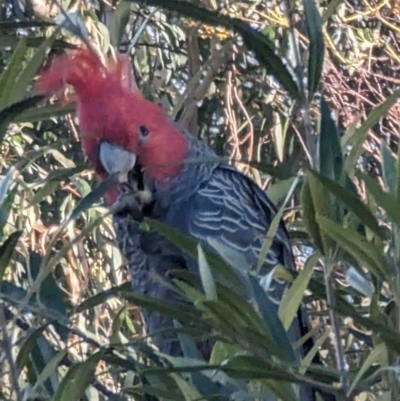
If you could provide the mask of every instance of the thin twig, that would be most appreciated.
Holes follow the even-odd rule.
[[[11,342],[8,335],[6,327],[6,320],[4,312],[4,304],[2,303],[0,307],[0,326],[2,329],[2,337],[0,341],[1,348],[2,348],[7,362],[9,366],[10,372],[11,381],[18,401],[23,401],[23,395],[19,385],[17,368],[13,359],[11,350],[12,348]]]

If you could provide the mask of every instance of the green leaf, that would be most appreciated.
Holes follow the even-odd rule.
[[[107,290],[99,292],[99,293],[85,300],[74,309],[74,313],[80,313],[92,309],[97,306],[105,302],[110,299],[114,298],[118,296],[120,292],[129,292],[131,289],[131,285],[129,282],[123,284],[119,286],[113,287]]]
[[[364,317],[357,311],[346,301],[342,298],[335,308],[335,311],[339,314],[345,317],[350,317],[357,323],[374,332],[374,334],[384,341],[389,348],[398,354],[400,353],[400,337],[398,333],[390,328],[386,325],[369,318]]]
[[[296,358],[291,344],[282,321],[279,319],[277,306],[271,301],[256,279],[252,276],[250,280],[252,286],[254,297],[256,307],[268,331],[269,336],[273,339],[273,342],[280,348],[280,357],[284,360],[290,362],[294,362]]]
[[[9,190],[11,186],[11,185],[14,181],[14,177],[16,174],[16,169],[13,165],[9,170],[7,174],[4,176],[2,176],[2,179],[0,185],[0,209],[1,209],[8,196]]]
[[[377,235],[382,238],[386,237],[385,231],[380,227],[378,222],[374,215],[364,203],[355,195],[347,189],[341,186],[336,182],[329,179],[325,177],[313,170],[308,170],[309,174],[310,174],[322,184],[325,188],[339,199],[347,208],[350,211],[356,216],[358,217],[360,221],[368,227]]]
[[[373,274],[379,278],[388,279],[390,276],[390,268],[382,252],[375,244],[371,242],[354,230],[347,228],[330,220],[323,216],[317,216],[317,220],[320,227],[325,233],[327,235],[337,242],[342,248],[356,259],[361,265],[365,265],[370,271]]]
[[[76,219],[79,215],[87,210],[92,207],[95,203],[99,201],[104,194],[112,188],[115,184],[111,177],[103,181],[96,187],[87,195],[78,202],[78,203],[67,218],[62,224],[62,228],[64,228],[72,221]]]
[[[3,108],[12,103],[12,95],[19,71],[23,61],[26,55],[27,49],[26,42],[26,38],[22,38],[15,49],[11,58],[7,64],[7,69],[3,73],[0,78],[0,107]]]
[[[83,362],[75,364],[70,368],[62,381],[57,391],[51,401],[79,401],[84,394],[87,388],[93,382],[97,364],[102,357],[105,351],[100,351],[91,356]]]
[[[323,22],[327,22],[335,13],[336,9],[344,0],[332,0],[334,1],[330,1],[328,5],[324,11],[322,17]]]
[[[326,191],[324,187],[314,174],[311,173],[311,170],[307,170],[306,175],[312,202],[315,215],[307,217],[314,220],[316,217],[321,216],[328,218],[332,217],[332,213],[329,196]],[[325,232],[319,229],[318,235],[320,236],[322,248],[322,252],[325,256],[329,255],[332,250],[333,245],[330,239]],[[311,223],[310,228],[315,229],[314,223]],[[312,212],[309,209],[308,213]],[[307,193],[303,194],[307,196]]]
[[[28,92],[28,88],[45,58],[48,51],[51,47],[59,31],[57,28],[54,33],[41,44],[36,50],[33,56],[27,63],[25,67],[18,76],[18,80],[14,84],[12,95],[10,98],[11,101],[18,101]]]
[[[65,357],[68,353],[68,348],[64,348],[64,349],[55,354],[50,360],[45,367],[40,373],[36,380],[33,390],[37,390],[39,386],[43,383],[52,375],[56,372],[61,362]]]
[[[163,235],[166,239],[193,258],[195,261],[197,258],[197,242],[177,229],[154,219],[145,218],[145,222],[153,229]],[[245,287],[243,283],[236,273],[233,268],[228,265],[220,256],[215,253],[204,250],[206,257],[211,268],[222,274],[222,276],[226,278],[235,289],[243,291]]]
[[[212,364],[220,364],[225,360],[231,358],[237,354],[241,350],[238,346],[224,342],[220,341],[216,341],[216,342],[213,347],[211,354],[209,363]]]
[[[289,289],[285,291],[279,306],[279,316],[285,329],[288,330],[292,323],[294,318],[297,316],[297,312],[300,306],[305,292],[307,288],[313,272],[314,267],[319,258],[320,255],[314,254],[309,257],[302,270]]]
[[[339,181],[342,175],[343,161],[343,157],[341,149],[339,134],[335,122],[333,121],[329,107],[323,95],[321,97],[320,105],[321,119],[319,147],[320,157],[320,174],[329,178],[335,181]],[[312,2],[315,0],[306,0]]]
[[[36,344],[38,339],[42,334],[43,330],[45,330],[48,325],[49,324],[45,324],[40,327],[29,334],[24,341],[18,353],[16,360],[16,365],[18,370],[22,370],[26,365],[30,357],[30,354],[33,348]]]
[[[43,27],[54,26],[54,23],[51,22],[41,21],[37,19],[25,20],[19,20],[9,19],[11,20],[6,20],[0,21],[0,30],[8,30],[37,27]]]
[[[380,147],[382,159],[382,167],[383,177],[386,187],[391,195],[395,197],[397,196],[397,173],[398,175],[397,167],[397,163],[395,158],[393,154],[387,144],[382,140]]]
[[[0,110],[0,144],[3,140],[8,126],[11,122],[14,122],[17,116],[26,110],[35,107],[44,97],[42,96],[36,96],[17,102],[5,108]]]
[[[39,203],[47,196],[54,193],[55,189],[60,185],[60,182],[71,177],[72,176],[79,173],[84,170],[84,167],[74,167],[72,168],[66,168],[59,170],[54,171],[49,174],[44,180],[44,186],[36,192],[34,196],[29,203],[29,207],[34,206]]]
[[[123,291],[120,296],[132,303],[167,316],[180,321],[183,322],[199,321],[199,316],[193,315],[193,308],[176,301],[168,300],[168,304],[165,300],[145,296],[141,296],[132,292],[133,291],[127,292]]]
[[[268,187],[266,191],[268,197],[273,204],[276,205],[280,204],[286,196],[292,187],[294,180],[296,180],[296,177],[291,177],[291,178],[280,180],[268,186]]]
[[[322,348],[323,344],[327,339],[329,336],[330,332],[326,331],[323,335],[322,334],[314,344],[312,348],[302,360],[301,363],[299,370],[299,373],[304,374],[313,361],[315,357],[319,352]]]
[[[247,380],[256,379],[263,379],[274,378],[274,379],[286,381],[289,376],[289,372],[278,369],[270,363],[258,357],[246,356],[237,356],[232,358],[222,365],[222,369],[229,375],[233,377]]]
[[[232,18],[214,11],[210,11],[203,7],[200,7],[195,4],[186,1],[174,0],[170,0],[167,2],[163,0],[135,0],[135,2],[144,4],[147,6],[158,6],[178,13],[186,17],[201,21],[212,26],[222,26],[242,35],[243,40],[249,50],[253,51],[260,64],[264,66],[269,74],[273,75],[295,100],[300,100],[301,96],[298,88],[292,76],[281,59],[276,53],[276,49],[274,45],[266,36],[250,27],[248,24],[239,19]]]
[[[188,400],[192,400],[201,399],[202,398],[200,393],[192,386],[185,380],[179,375],[175,374],[171,375],[174,380],[184,396],[185,400],[190,401]]]
[[[116,48],[118,48],[124,33],[126,27],[129,21],[131,9],[131,1],[120,0],[114,12],[113,13],[113,17],[111,26],[110,31],[110,36],[111,44]]]
[[[300,177],[296,177],[292,184],[290,189],[286,195],[285,199],[278,211],[274,217],[269,227],[261,248],[259,256],[257,262],[257,273],[260,273],[265,261],[267,255],[271,247],[274,238],[279,227],[282,223],[282,218],[285,206],[291,197],[296,187]]]
[[[6,241],[1,245],[0,250],[0,283],[2,282],[6,268],[8,267],[12,257],[15,251],[16,246],[22,234],[22,231],[16,231],[8,237]]]
[[[208,300],[217,300],[217,294],[216,289],[215,282],[213,278],[212,273],[208,264],[206,257],[202,248],[199,243],[198,248],[198,257],[199,271],[204,291]]]
[[[322,20],[314,0],[303,0],[307,32],[309,40],[308,71],[308,96],[310,101],[318,87],[322,71],[324,59],[324,37],[322,27]]]
[[[399,209],[397,198],[388,193],[383,190],[375,179],[366,174],[360,172],[355,173],[359,179],[364,181],[369,193],[373,198],[378,205],[380,207],[386,212],[389,219],[400,228],[400,207]]]
[[[57,104],[54,104],[41,107],[34,107],[24,110],[14,118],[14,122],[18,123],[31,122],[36,122],[49,119],[55,117],[61,117],[68,114],[75,112],[76,108],[76,104],[70,104],[61,106]]]
[[[382,103],[379,105],[368,115],[367,119],[361,127],[355,129],[354,133],[351,138],[348,139],[347,144],[352,146],[350,153],[345,163],[345,170],[350,173],[359,157],[363,152],[363,146],[368,136],[369,130],[383,118],[394,104],[395,104],[400,96],[400,90],[397,90],[391,95]]]
[[[324,249],[323,246],[322,239],[320,231],[319,226],[316,221],[316,214],[312,198],[309,184],[307,180],[304,180],[301,192],[301,204],[303,215],[303,222],[306,229],[308,233],[312,239],[317,249],[322,253]]]
[[[385,344],[378,344],[370,353],[358,372],[351,385],[347,393],[347,397],[349,397],[356,385],[371,366],[383,360],[385,355],[387,351]]]

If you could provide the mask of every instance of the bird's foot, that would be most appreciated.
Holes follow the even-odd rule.
[[[145,198],[143,195],[144,191],[140,191],[135,187],[127,183],[121,183],[120,186],[120,193],[116,201],[113,206],[113,214],[121,216],[122,215],[130,215],[137,221],[141,222],[143,219],[143,214],[142,212],[145,205]]]

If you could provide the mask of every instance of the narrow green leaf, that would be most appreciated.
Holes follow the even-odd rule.
[[[169,300],[167,304],[164,300],[155,298],[140,296],[138,294],[134,294],[132,291],[128,292],[123,291],[125,292],[121,292],[121,297],[135,304],[143,307],[147,309],[151,310],[178,320],[184,322],[198,321],[200,317],[193,314],[193,308],[186,306],[182,303],[170,300]]]
[[[79,215],[87,210],[95,204],[95,203],[100,201],[101,197],[115,185],[115,182],[110,178],[103,181],[96,187],[87,195],[81,199],[62,225],[62,230],[72,221],[76,219]]]
[[[400,338],[399,333],[390,328],[387,324],[383,324],[370,316],[366,317],[345,299],[347,293],[335,289],[334,291],[336,300],[334,310],[336,313],[346,318],[351,317],[355,323],[364,327],[368,330],[370,330],[386,343],[388,347],[396,353],[400,355]],[[318,299],[325,300],[326,296],[325,286],[316,280],[312,279],[311,278],[309,288]],[[294,277],[298,274],[293,271],[289,273]]]
[[[312,198],[309,184],[307,180],[304,180],[301,192],[301,204],[303,215],[303,222],[306,229],[308,233],[312,239],[317,249],[323,254],[323,245],[320,231],[319,226],[316,221],[316,214]]]
[[[375,179],[366,174],[360,173],[362,172],[357,172],[356,174],[358,178],[364,181],[369,192],[372,196],[375,201],[387,214],[389,219],[400,228],[400,209],[398,203],[397,198],[388,193],[383,190]]]
[[[21,99],[28,91],[29,86],[43,62],[46,56],[47,52],[51,47],[58,33],[58,28],[49,38],[48,38],[36,49],[35,53],[31,59],[27,63],[25,67],[18,76],[18,80],[14,84],[12,94],[11,101],[17,101]]]
[[[55,117],[61,117],[68,114],[75,112],[76,108],[76,104],[70,104],[63,106],[56,104],[52,104],[41,107],[34,107],[26,109],[14,118],[14,122],[18,123],[31,122],[36,122],[48,119]]]
[[[279,319],[277,306],[272,302],[260,285],[257,279],[251,276],[250,281],[252,286],[256,308],[264,323],[268,331],[269,336],[272,338],[274,343],[279,347],[281,360],[282,359],[289,362],[294,362],[296,358],[291,344],[282,321]]]
[[[355,129],[353,136],[348,140],[347,144],[352,146],[350,153],[345,163],[345,170],[350,173],[354,167],[356,162],[363,152],[363,145],[368,136],[369,130],[383,118],[394,104],[395,104],[400,96],[400,90],[397,90],[391,95],[382,103],[375,108],[368,116],[366,121],[359,128]]]
[[[382,166],[383,178],[387,189],[390,194],[395,197],[397,196],[397,173],[398,175],[397,167],[397,163],[394,156],[392,152],[386,143],[382,139],[380,148],[382,159]]]
[[[217,300],[217,295],[215,283],[213,276],[207,261],[206,256],[200,244],[198,244],[198,257],[199,271],[204,291],[208,300]]]
[[[113,16],[112,23],[110,31],[110,37],[111,43],[115,48],[119,48],[118,47],[122,38],[126,27],[129,21],[131,8],[131,2],[123,0],[120,0],[114,12],[113,11]]]
[[[320,157],[320,171],[321,175],[325,176],[335,181],[339,181],[342,175],[343,161],[343,157],[341,148],[339,135],[336,124],[333,119],[328,105],[323,95],[321,98],[320,104],[321,120],[319,145]],[[312,2],[315,0],[306,0]]]
[[[279,316],[285,329],[288,330],[292,323],[294,318],[297,316],[297,312],[300,306],[305,292],[307,288],[313,272],[314,267],[319,258],[319,255],[313,253],[308,259],[305,264],[303,269],[293,283],[289,289],[285,291],[279,306]]]
[[[18,370],[22,370],[26,365],[29,359],[31,351],[36,344],[37,340],[42,335],[43,329],[44,331],[49,324],[45,324],[40,327],[29,334],[25,340],[24,340],[22,345],[18,353],[16,360],[16,365]]]
[[[17,169],[13,166],[12,166],[6,175],[1,177],[2,178],[0,184],[0,208],[2,208],[3,204],[7,198],[11,185],[14,181],[14,177],[16,174]]]
[[[41,27],[45,27],[52,26],[55,24],[51,22],[41,21],[37,19],[25,20],[19,20],[9,19],[11,20],[6,20],[0,21],[0,30],[13,30],[25,28]]]
[[[313,361],[315,356],[317,355],[322,348],[323,344],[327,339],[329,336],[330,332],[328,331],[327,330],[324,334],[319,337],[317,341],[315,341],[314,345],[312,348],[303,359],[300,366],[299,371],[300,374],[304,374]]]
[[[325,188],[339,199],[346,207],[350,211],[359,218],[361,222],[371,229],[375,234],[382,238],[386,237],[385,231],[380,227],[378,222],[373,213],[369,209],[357,196],[347,189],[343,187],[336,182],[329,179],[325,177],[313,170],[308,170],[310,174],[322,184]]]
[[[92,383],[94,376],[97,364],[102,357],[105,351],[100,351],[91,356],[84,362],[73,365],[68,371],[61,383],[57,391],[53,396],[52,401],[76,401],[80,400],[88,386]]]
[[[191,385],[179,375],[175,374],[171,374],[172,377],[181,391],[186,401],[201,399],[202,398],[200,393]]]
[[[284,199],[292,186],[294,181],[297,177],[291,177],[291,178],[280,180],[268,186],[267,190],[266,191],[268,197],[274,205],[277,205],[281,203]]]
[[[59,187],[60,183],[53,180],[48,180],[43,187],[37,191],[31,200],[29,204],[29,207],[35,206],[48,196],[55,193],[56,189]]]
[[[377,246],[355,231],[344,227],[323,216],[317,216],[317,220],[320,227],[325,233],[339,244],[342,248],[356,259],[361,265],[365,265],[370,271],[373,274],[379,278],[388,279],[390,276],[390,268],[381,250]]]
[[[367,358],[361,367],[353,381],[347,393],[347,397],[349,397],[355,387],[360,380],[368,369],[373,365],[379,362],[384,358],[383,356],[387,352],[385,344],[377,344],[368,356]]]
[[[12,105],[0,110],[0,144],[3,141],[8,125],[15,120],[17,116],[26,110],[35,107],[45,97],[41,96],[35,96],[18,102],[13,104]]]
[[[21,39],[18,36],[4,35],[0,37],[0,49],[10,47],[16,47]],[[25,43],[27,47],[34,48],[36,49],[48,37],[42,36],[37,36],[33,37],[25,37]],[[57,50],[73,49],[77,47],[61,39],[59,39],[54,41],[52,49]]]
[[[0,283],[2,282],[6,268],[8,267],[12,257],[15,251],[16,246],[22,234],[22,231],[16,231],[8,237],[6,241],[0,246]]]
[[[330,2],[326,8],[323,13],[322,17],[323,23],[327,22],[335,13],[336,9],[344,0],[334,0]]]
[[[305,15],[306,25],[309,42],[308,67],[308,96],[310,101],[318,87],[321,76],[323,66],[325,49],[324,44],[324,37],[322,27],[322,20],[314,0],[303,0],[303,4]]]
[[[42,201],[47,195],[54,193],[55,189],[59,186],[62,181],[69,178],[74,175],[82,171],[83,171],[84,167],[73,167],[71,168],[66,168],[52,172],[44,179],[44,186],[36,192],[34,196],[29,203],[29,207],[34,206]]]
[[[11,58],[7,64],[7,69],[3,73],[0,78],[0,108],[3,108],[12,103],[12,95],[19,71],[23,61],[26,55],[27,49],[26,42],[26,38],[22,38],[15,49]]]
[[[97,306],[105,302],[110,299],[114,298],[118,296],[120,292],[128,292],[131,288],[131,284],[128,282],[119,286],[113,287],[107,290],[99,292],[99,293],[85,300],[80,304],[74,308],[74,313],[80,313],[92,309]]]
[[[326,191],[324,187],[318,179],[308,170],[306,173],[306,175],[313,206],[315,213],[314,217],[310,217],[314,219],[318,216],[323,216],[327,218],[331,218],[332,213],[329,196]],[[324,231],[319,230],[319,233],[321,240],[323,254],[326,256],[330,254],[332,245],[333,245],[330,239]]]
[[[62,361],[68,353],[68,348],[64,348],[64,349],[55,354],[50,360],[45,367],[40,373],[36,380],[35,384],[34,385],[33,390],[37,390],[39,386],[41,386],[50,376],[56,372],[57,372],[58,368]]]
[[[216,341],[216,342],[213,347],[210,358],[209,363],[212,364],[220,364],[225,360],[231,358],[240,352],[240,348],[238,346],[224,342],[220,341]]]
[[[257,273],[260,273],[265,261],[267,255],[269,251],[272,244],[274,238],[279,227],[282,222],[282,218],[284,209],[287,203],[291,197],[299,181],[299,177],[296,177],[293,182],[287,194],[285,199],[272,221],[269,228],[264,240],[258,259],[257,264]]]
[[[196,260],[197,258],[197,247],[198,243],[193,239],[174,228],[159,221],[153,219],[145,218],[145,222],[153,229],[157,231],[173,244]],[[225,277],[235,289],[243,291],[245,287],[243,283],[236,273],[236,271],[225,262],[220,256],[215,253],[204,250],[207,257],[208,262],[212,269],[214,269]]]
[[[280,369],[273,365],[269,362],[258,357],[248,356],[237,356],[232,358],[222,365],[222,370],[226,372],[229,376],[245,380],[258,379],[273,379],[282,381],[286,381],[293,378],[289,371],[282,369]]]

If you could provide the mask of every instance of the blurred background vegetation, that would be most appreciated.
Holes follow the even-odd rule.
[[[210,399],[211,380],[221,380],[235,388],[235,400],[256,400],[263,391],[272,390],[283,400],[295,399],[288,382],[312,381],[335,392],[338,400],[399,401],[400,307],[400,199],[399,136],[400,6],[396,0],[320,0],[222,1],[211,0],[87,1],[5,0],[0,2],[0,312],[0,400],[96,400],[145,399],[149,396],[172,400]],[[203,291],[187,285],[180,287],[200,312],[196,335],[213,335],[221,340],[214,349],[208,371],[192,347],[190,336],[182,336],[187,357],[168,361],[145,344],[137,305],[154,308],[177,318],[184,327],[188,316],[170,305],[138,298],[130,292],[123,259],[114,244],[110,215],[100,201],[104,188],[98,185],[81,152],[73,104],[56,104],[31,95],[35,77],[51,56],[83,42],[89,41],[102,54],[128,53],[131,57],[137,82],[146,97],[158,103],[183,126],[210,144],[220,156],[227,157],[261,185],[282,213],[288,226],[301,275],[290,275],[282,268],[274,273],[294,282],[278,313],[285,328],[301,300],[309,307],[317,345],[299,367],[289,366],[280,352],[270,356],[251,331],[270,342],[266,349],[279,350],[288,346],[287,340],[276,335],[274,318],[263,309],[262,298],[248,300],[235,291],[215,301],[203,279]],[[319,347],[325,365],[317,369],[308,365]],[[211,312],[210,302],[232,319],[225,323],[222,316]],[[206,269],[221,269],[221,261],[212,260]],[[240,311],[234,310],[229,300],[244,304]],[[181,245],[193,252],[194,245],[181,240]]]

